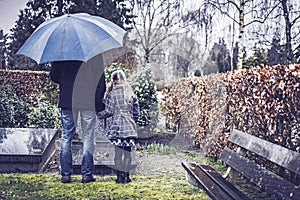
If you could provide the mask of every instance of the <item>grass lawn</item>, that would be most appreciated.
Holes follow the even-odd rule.
[[[37,199],[41,200],[52,199],[128,199],[191,199],[210,199],[203,191],[189,184],[184,178],[168,175],[146,176],[132,176],[132,182],[128,184],[116,184],[114,181],[116,176],[95,176],[98,180],[93,183],[81,184],[81,176],[77,175],[73,176],[72,183],[68,184],[64,184],[60,182],[60,176],[56,174],[0,174],[0,199],[28,199],[33,200]]]
[[[106,199],[144,199],[148,200],[180,199],[184,200],[193,199],[201,199],[206,200],[210,199],[202,190],[190,184],[187,180],[184,174],[172,171],[169,173],[161,172],[154,175],[144,175],[136,174],[131,176],[132,182],[128,184],[115,184],[115,175],[95,176],[97,181],[93,183],[81,184],[81,175],[72,175],[72,183],[68,184],[64,184],[60,182],[60,177],[59,173],[48,173],[38,174],[34,173],[20,174],[0,174],[0,199],[19,200],[17,199],[42,200],[53,199],[57,200],[62,199],[75,199],[82,200],[86,199],[90,200],[95,199],[99,200]],[[148,150],[139,150],[144,156],[145,151],[151,154],[170,154],[186,158],[193,158],[193,160],[201,162],[206,159],[202,155],[195,152],[170,152],[165,146],[162,151],[160,148],[155,148],[155,151]]]
[[[53,199],[57,200],[64,199],[84,200],[121,199],[144,199],[149,200],[180,199],[184,200],[193,199],[208,200],[210,199],[204,191],[188,183],[184,174],[173,171],[168,172],[164,171],[154,175],[142,175],[136,174],[131,176],[132,182],[128,184],[115,184],[115,175],[95,176],[97,181],[93,183],[81,184],[81,175],[72,175],[72,183],[68,184],[64,184],[60,182],[60,175],[57,173],[51,173],[37,174],[33,173],[23,174],[0,174],[0,200],[17,200],[21,199],[36,200],[44,200]],[[183,158],[188,158],[193,160],[197,163],[202,163],[211,165],[220,173],[224,174],[226,168],[219,160],[213,163],[212,159],[206,158],[203,154],[191,151],[192,152],[177,152],[173,154]],[[237,178],[236,186],[242,190],[252,199],[271,199],[265,194],[261,192],[243,179]]]

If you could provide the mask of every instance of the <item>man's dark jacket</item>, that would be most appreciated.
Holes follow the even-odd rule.
[[[50,73],[50,77],[52,81],[59,84],[59,102],[58,107],[67,109],[71,109],[73,108],[83,110],[94,110],[99,111],[103,110],[105,106],[102,100],[106,89],[105,80],[104,68],[102,58],[102,56],[96,56],[87,62],[75,61],[61,61],[52,63],[52,65]]]

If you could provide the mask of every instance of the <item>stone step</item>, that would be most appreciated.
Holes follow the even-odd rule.
[[[98,140],[95,142],[94,163],[94,174],[102,175],[106,174],[110,174],[114,173],[115,168],[116,168],[114,163],[115,147],[108,141],[110,140]],[[72,145],[73,157],[73,166],[74,174],[81,174],[81,170],[82,150],[82,142],[78,141],[74,141]],[[132,153],[132,160],[131,169],[134,169],[137,165],[136,159],[134,153]]]

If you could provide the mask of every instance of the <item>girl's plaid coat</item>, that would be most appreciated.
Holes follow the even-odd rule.
[[[137,134],[136,123],[138,119],[139,115],[139,106],[137,97],[133,94],[131,104],[127,103],[124,97],[124,90],[123,85],[116,85],[108,95],[106,100],[106,104],[104,112],[98,113],[99,119],[112,118],[106,121],[108,121],[106,128],[106,133],[109,139],[124,138],[122,139],[131,138],[137,138]]]

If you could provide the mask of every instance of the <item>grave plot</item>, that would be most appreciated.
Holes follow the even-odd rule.
[[[17,173],[38,172],[42,172],[45,168],[48,162],[51,158],[55,151],[55,141],[58,136],[58,132],[57,129],[28,128],[0,128],[0,173]]]

